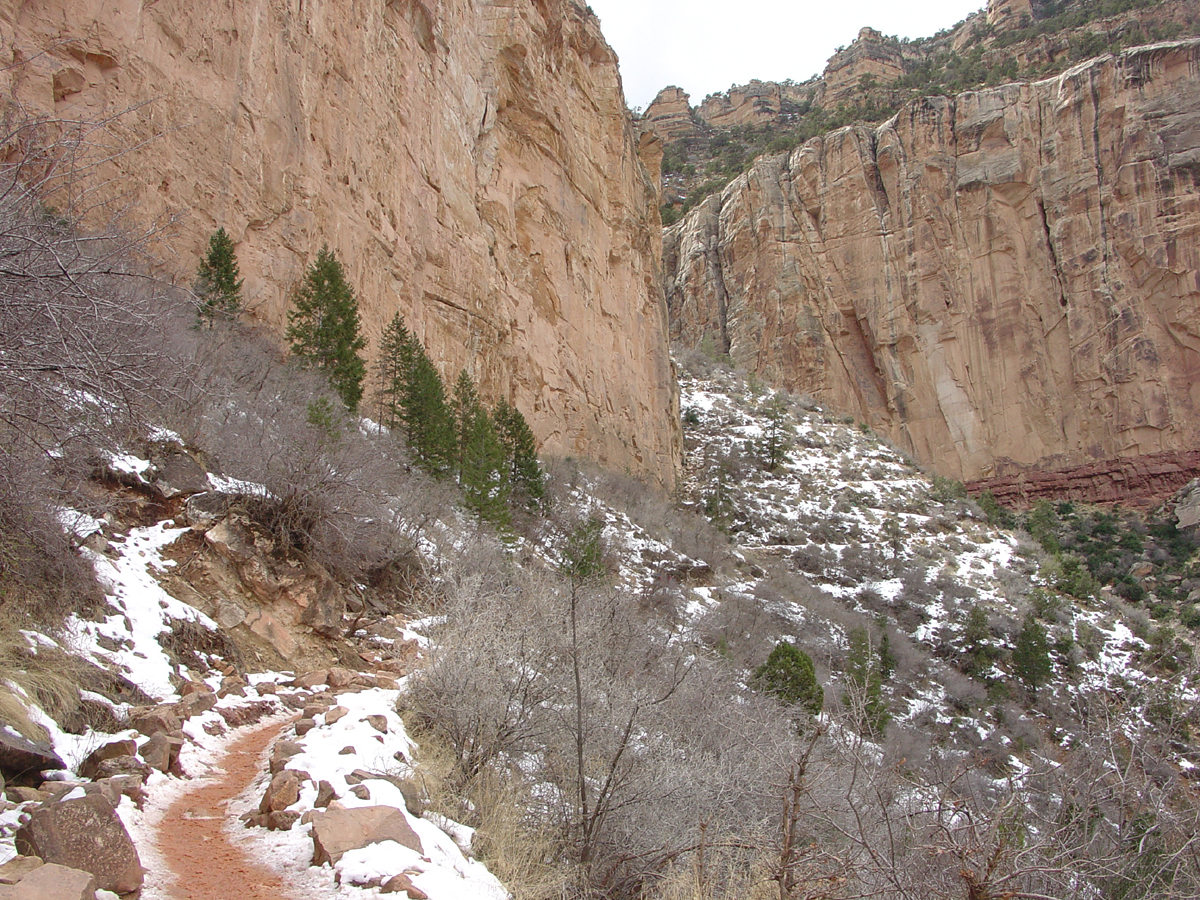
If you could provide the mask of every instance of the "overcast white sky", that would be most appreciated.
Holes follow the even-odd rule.
[[[828,58],[839,45],[849,45],[863,26],[870,26],[884,33],[913,38],[927,36],[955,24],[982,7],[987,0],[824,0],[817,2],[796,0],[587,0],[600,19],[605,37],[618,54],[627,104],[644,108],[663,87],[674,84],[689,92],[694,107],[707,95],[754,79],[801,81],[822,71]]]

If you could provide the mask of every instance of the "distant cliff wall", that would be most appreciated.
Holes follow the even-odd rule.
[[[666,288],[675,338],[690,345],[712,334],[739,365],[861,418],[940,472],[967,480],[1195,449],[1200,436],[1200,40],[1135,49],[1078,65],[1059,77],[913,102],[880,127],[848,127],[814,139],[790,154],[766,157],[666,233]]]

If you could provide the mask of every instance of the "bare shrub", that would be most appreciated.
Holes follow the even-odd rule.
[[[454,753],[459,781],[465,788],[499,782],[518,792],[540,784],[529,815],[542,828],[555,828],[565,837],[563,861],[583,879],[581,886],[613,896],[629,896],[699,844],[702,822],[720,832],[760,827],[774,814],[769,800],[794,734],[775,702],[745,694],[734,679],[697,649],[667,640],[633,597],[595,583],[496,564],[480,575],[459,570],[446,573],[446,618],[429,666],[415,677],[410,699],[422,727],[435,733]]]
[[[266,527],[281,547],[303,552],[343,578],[365,581],[397,561],[411,556],[418,538],[432,522],[447,515],[453,500],[452,487],[434,481],[407,460],[402,444],[391,435],[362,428],[358,421],[346,414],[320,376],[285,362],[269,336],[234,326],[206,330],[197,338],[168,421],[188,442],[218,449],[220,467],[232,477],[225,489],[240,495],[240,502],[256,521]]]
[[[142,430],[141,415],[156,405],[172,363],[163,360],[163,347],[185,303],[144,274],[139,237],[121,230],[115,210],[93,203],[79,176],[106,158],[102,126],[31,120],[10,106],[0,127],[0,299],[0,544],[0,603],[47,623],[94,602],[98,597],[89,568],[77,560],[56,518],[55,506],[88,506],[78,487],[95,468],[94,452],[113,449]]]

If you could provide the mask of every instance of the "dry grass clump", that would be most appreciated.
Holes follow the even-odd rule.
[[[407,700],[402,694],[400,711],[419,747],[415,762],[415,782],[430,811],[476,828],[472,849],[514,896],[526,900],[559,900],[570,895],[570,887],[578,882],[578,875],[564,862],[562,830],[550,827],[529,812],[539,805],[519,776],[499,771],[483,772],[466,785],[462,784],[455,754],[447,743],[433,730],[420,727],[420,718],[403,705]]]

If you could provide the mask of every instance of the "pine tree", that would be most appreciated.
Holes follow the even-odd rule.
[[[868,737],[880,738],[890,718],[882,689],[883,680],[877,650],[872,645],[866,628],[858,627],[850,631],[846,675],[851,689],[846,696],[847,703],[862,717],[861,726]]]
[[[785,422],[788,406],[788,396],[782,392],[775,392],[764,406],[763,411],[769,423],[765,434],[759,443],[762,466],[769,471],[774,471],[784,462],[788,448],[790,428]]]
[[[348,410],[355,412],[362,397],[366,366],[359,353],[367,344],[362,336],[357,299],[346,279],[342,265],[325,244],[319,252],[293,296],[293,309],[288,312],[289,323],[286,333],[294,355],[305,365],[322,370]]]
[[[198,267],[194,290],[201,302],[197,312],[198,321],[203,325],[210,325],[218,318],[231,319],[237,316],[245,304],[241,293],[244,280],[239,277],[239,269],[233,242],[222,226],[210,238],[208,251]]]
[[[878,657],[880,677],[883,683],[889,683],[898,664],[898,660],[891,644],[887,616],[881,613],[877,618],[877,624],[880,629],[880,636]]]
[[[508,501],[510,486],[504,450],[490,416],[480,401],[476,387],[464,369],[457,380],[451,405],[457,434],[456,474],[468,506],[483,518],[498,524],[506,524],[508,520]]]
[[[513,494],[519,497],[531,508],[540,506],[545,497],[545,480],[536,455],[536,443],[531,430],[519,409],[502,399],[494,409],[493,420],[504,451],[509,480]]]
[[[390,429],[396,428],[403,420],[405,392],[414,358],[415,338],[406,326],[402,315],[398,311],[385,328],[380,340],[377,370],[379,380],[378,393],[380,408],[380,424]]]
[[[409,347],[409,356],[401,400],[401,418],[405,426],[408,445],[420,464],[434,475],[443,476],[452,472],[457,455],[456,450],[457,437],[452,413],[441,377],[422,345],[413,337]]]
[[[1032,694],[1036,695],[1037,689],[1048,682],[1053,672],[1052,664],[1049,653],[1049,642],[1044,628],[1031,613],[1026,619],[1023,627],[1016,640],[1012,655],[1012,663],[1014,672]]]
[[[787,706],[798,705],[812,714],[817,716],[821,711],[824,699],[824,692],[816,678],[814,666],[810,657],[790,642],[780,641],[774,648],[766,661],[754,671],[753,679],[761,689],[776,695]]]

